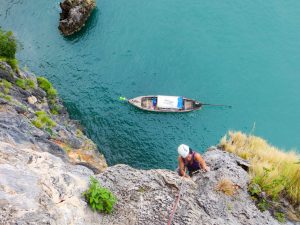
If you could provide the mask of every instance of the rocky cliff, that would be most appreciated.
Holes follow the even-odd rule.
[[[99,152],[95,144],[83,134],[82,129],[77,121],[70,120],[67,112],[62,104],[61,100],[57,96],[56,91],[48,81],[44,78],[40,79],[40,84],[38,84],[36,76],[32,73],[19,70],[18,74],[12,70],[10,66],[4,62],[0,62],[0,141],[8,143],[29,143],[35,148],[40,151],[45,151],[61,158],[66,161],[67,160],[74,164],[79,164],[87,166],[97,173],[104,170],[107,166],[105,159]]]
[[[6,63],[0,63],[0,204],[0,224],[83,224],[123,225],[140,224],[167,224],[177,199],[179,200],[172,224],[185,225],[199,224],[208,225],[274,225],[279,224],[267,211],[261,212],[255,205],[248,193],[247,188],[249,180],[247,171],[248,163],[232,154],[213,148],[205,153],[204,157],[212,170],[208,172],[195,174],[192,179],[180,178],[175,172],[166,170],[137,170],[125,165],[118,165],[106,168],[105,160],[99,153],[94,144],[81,132],[80,127],[75,121],[70,120],[59,99],[48,99],[53,91],[45,91],[45,85],[38,82],[33,74],[20,71],[16,74]],[[90,176],[94,176],[103,186],[109,188],[117,197],[118,201],[112,214],[106,215],[92,212],[82,196],[82,192],[88,188]],[[60,112],[51,111],[53,107]]]
[[[59,30],[66,36],[72,35],[74,33],[78,31],[84,26],[86,21],[89,17],[92,11],[96,6],[95,0],[64,0],[64,1],[60,3],[60,5],[62,12],[60,13]]]
[[[87,189],[89,177],[95,174],[89,169],[79,165],[72,165],[60,157],[45,151],[48,147],[43,145],[39,146],[29,142],[8,139],[0,142],[0,172],[1,176],[0,189],[0,224],[112,224],[116,225],[135,224],[167,224],[173,207],[181,187],[180,200],[172,224],[184,224],[191,225],[196,224],[215,225],[228,224],[259,225],[264,224],[275,225],[279,223],[271,217],[268,212],[260,212],[251,199],[247,191],[248,173],[241,167],[245,162],[231,154],[215,149],[207,152],[204,156],[212,170],[207,173],[200,173],[194,176],[192,180],[182,179],[174,172],[165,170],[137,170],[125,165],[116,165],[95,176],[102,185],[109,188],[117,196],[118,200],[113,213],[109,215],[98,214],[91,211],[81,194]],[[226,178],[234,183],[235,193],[231,196],[217,189],[219,182]]]

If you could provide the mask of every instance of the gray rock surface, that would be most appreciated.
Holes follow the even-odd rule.
[[[98,173],[107,167],[105,159],[99,152],[96,145],[82,133],[81,128],[76,121],[70,120],[66,111],[59,98],[55,98],[55,105],[62,109],[58,115],[51,113],[51,106],[43,89],[39,88],[34,74],[19,70],[19,74],[13,71],[7,63],[0,62],[0,141],[11,141],[17,143],[31,143],[38,147],[41,151],[46,151],[65,160],[77,164],[83,165],[93,169],[94,172]],[[37,119],[36,111],[44,111],[48,118],[55,122],[55,126],[50,128],[46,126],[39,128],[35,127],[32,122]],[[23,89],[16,84],[17,79],[29,79],[35,83],[35,87]],[[4,83],[8,81],[11,82],[8,89]],[[28,98],[35,99],[29,103]]]
[[[192,225],[200,224],[211,225],[275,225],[279,223],[270,216],[269,212],[260,212],[251,199],[247,191],[247,185],[249,181],[248,173],[238,164],[246,164],[242,159],[230,154],[216,149],[207,152],[204,156],[211,168],[211,172],[195,174],[192,179],[182,179],[174,172],[163,170],[137,170],[125,165],[117,165],[109,168],[104,172],[96,176],[98,180],[106,187],[112,190],[118,197],[118,202],[113,216],[104,216],[102,224],[167,224],[173,206],[181,188],[181,197],[172,224],[183,225],[181,224]],[[219,181],[225,178],[230,179],[239,188],[233,196],[227,196],[223,192],[215,190]]]
[[[86,21],[95,7],[96,5],[95,0],[64,0],[64,1],[60,3],[60,8],[61,6],[62,11],[60,14],[59,30],[65,35],[67,36],[72,34],[78,31],[84,26]]]
[[[87,187],[89,176],[94,173],[85,167],[72,165],[49,153],[34,144],[26,142],[19,143],[7,140],[7,142],[1,141],[0,144],[0,224],[85,224],[86,218],[93,218],[93,213],[86,207],[86,203],[82,200],[80,193]]]
[[[102,185],[108,188],[117,196],[118,200],[113,213],[108,216],[91,211],[81,194],[88,188],[89,177],[95,174],[85,166],[73,165],[43,150],[43,146],[37,146],[33,143],[27,142],[17,142],[10,140],[1,140],[0,148],[0,224],[51,224],[55,225],[74,224],[131,225],[135,224],[144,225],[154,225],[167,224],[172,208],[181,188],[181,196],[178,207],[174,216],[173,225],[194,225],[198,224],[213,225],[262,225],[275,225],[280,224],[272,218],[268,212],[261,213],[256,207],[247,192],[248,174],[237,164],[242,160],[234,156],[219,150],[209,151],[203,156],[211,167],[211,172],[197,174],[191,179],[182,179],[174,172],[166,170],[137,170],[125,165],[116,165],[95,176]],[[228,178],[240,187],[234,196],[228,196],[216,189],[217,184],[223,178]]]

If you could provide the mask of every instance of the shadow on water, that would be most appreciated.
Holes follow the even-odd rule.
[[[83,27],[82,26],[81,30],[69,36],[64,37],[64,38],[66,41],[70,41],[74,43],[78,42],[80,40],[85,38],[89,35],[90,31],[91,31],[96,27],[98,19],[99,13],[99,11],[97,7],[92,11],[92,12],[90,16]]]

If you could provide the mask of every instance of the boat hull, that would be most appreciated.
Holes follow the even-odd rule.
[[[183,97],[184,105],[185,106],[181,109],[169,108],[159,108],[152,105],[154,104],[151,104],[153,98],[157,98],[159,96],[155,95],[150,95],[148,96],[141,96],[134,98],[128,100],[129,103],[134,106],[138,108],[146,111],[155,112],[159,112],[180,113],[189,112],[201,109],[202,108],[202,104],[199,102],[198,102],[195,100]]]

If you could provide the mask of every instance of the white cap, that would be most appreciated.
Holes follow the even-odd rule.
[[[183,157],[184,158],[186,158],[189,154],[189,146],[185,145],[186,144],[182,144],[178,147],[178,151],[179,155]]]

